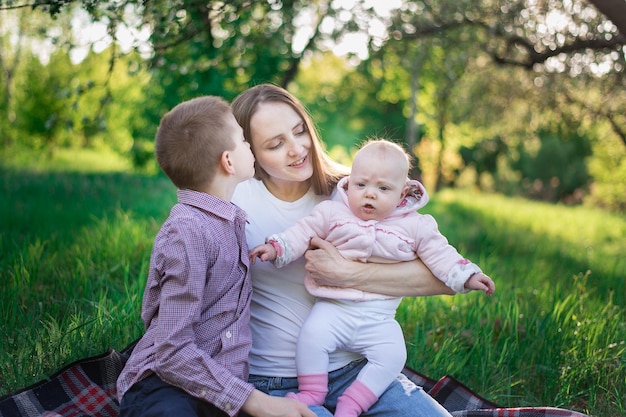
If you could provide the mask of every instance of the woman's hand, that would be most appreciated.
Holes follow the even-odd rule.
[[[305,254],[306,263],[305,268],[310,275],[319,285],[326,286],[332,286],[348,288],[356,288],[357,283],[351,280],[355,276],[356,270],[354,270],[356,262],[345,259],[332,244],[318,237],[313,237],[310,243],[312,248],[308,250]]]
[[[294,399],[282,397],[273,397],[255,389],[250,395],[244,404],[241,410],[254,417],[316,417],[316,414],[308,408],[306,404],[300,402]]]
[[[310,275],[319,285],[349,288],[354,288],[364,291],[397,297],[408,296],[443,295],[454,295],[455,292],[434,276],[428,268],[419,260],[394,263],[369,263],[347,260],[343,257],[332,244],[315,236],[311,241],[312,248],[305,253],[306,263],[305,268]]]

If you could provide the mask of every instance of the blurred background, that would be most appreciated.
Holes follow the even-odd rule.
[[[565,204],[585,204],[618,212],[626,210],[626,122],[625,65],[626,3],[622,0],[352,0],[182,1],[166,0],[144,1],[0,0],[0,154],[3,166],[63,165],[76,158],[93,158],[90,167],[148,173],[157,172],[153,156],[153,139],[160,117],[184,99],[207,94],[221,95],[230,100],[254,83],[273,82],[290,90],[307,105],[331,154],[347,164],[356,146],[368,137],[380,136],[404,143],[416,156],[415,174],[433,191],[448,187],[467,187]]]
[[[0,367],[0,397],[47,378],[68,363],[112,349],[121,350],[144,332],[139,312],[154,236],[176,200],[175,187],[157,168],[153,155],[154,136],[161,117],[179,102],[201,95],[220,95],[229,100],[253,85],[268,82],[283,86],[300,98],[309,110],[332,157],[347,164],[361,142],[375,135],[400,142],[415,155],[414,177],[423,180],[432,199],[422,211],[434,215],[443,233],[460,252],[480,265],[497,283],[495,296],[405,297],[397,313],[407,341],[408,365],[435,379],[450,374],[484,397],[504,406],[556,406],[604,417],[626,416],[626,91],[626,2],[622,0],[275,0],[246,1],[184,0],[0,0]]]

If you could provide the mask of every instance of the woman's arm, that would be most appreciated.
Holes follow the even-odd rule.
[[[365,263],[347,260],[343,258],[332,244],[315,236],[311,241],[312,249],[305,252],[306,264],[306,269],[320,285],[354,288],[369,292],[394,296],[454,295],[456,293],[434,276],[426,266],[419,260],[389,264],[371,263]]]

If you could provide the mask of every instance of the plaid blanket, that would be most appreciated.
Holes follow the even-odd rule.
[[[41,381],[16,392],[0,398],[0,417],[81,417],[85,416],[104,417],[116,417],[119,405],[115,397],[116,380],[135,343],[120,352],[114,350],[75,362],[65,367],[46,380]],[[584,414],[568,410],[550,407],[502,408],[478,395],[450,376],[446,376],[437,381],[428,378],[409,368],[405,368],[403,372],[411,381],[423,387],[455,417],[585,417]]]

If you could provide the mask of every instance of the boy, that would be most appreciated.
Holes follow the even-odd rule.
[[[177,187],[178,201],[155,238],[148,278],[143,299],[141,316],[147,330],[136,346],[118,379],[117,386],[121,417],[145,415],[156,416],[229,416],[249,414],[255,416],[280,415],[314,416],[302,403],[269,396],[258,391],[248,381],[248,355],[251,344],[251,333],[249,329],[251,286],[249,275],[248,249],[244,232],[247,215],[230,201],[236,184],[254,176],[254,158],[228,103],[218,97],[204,96],[181,103],[164,116],[158,128],[155,140],[156,159],[163,171]]]

